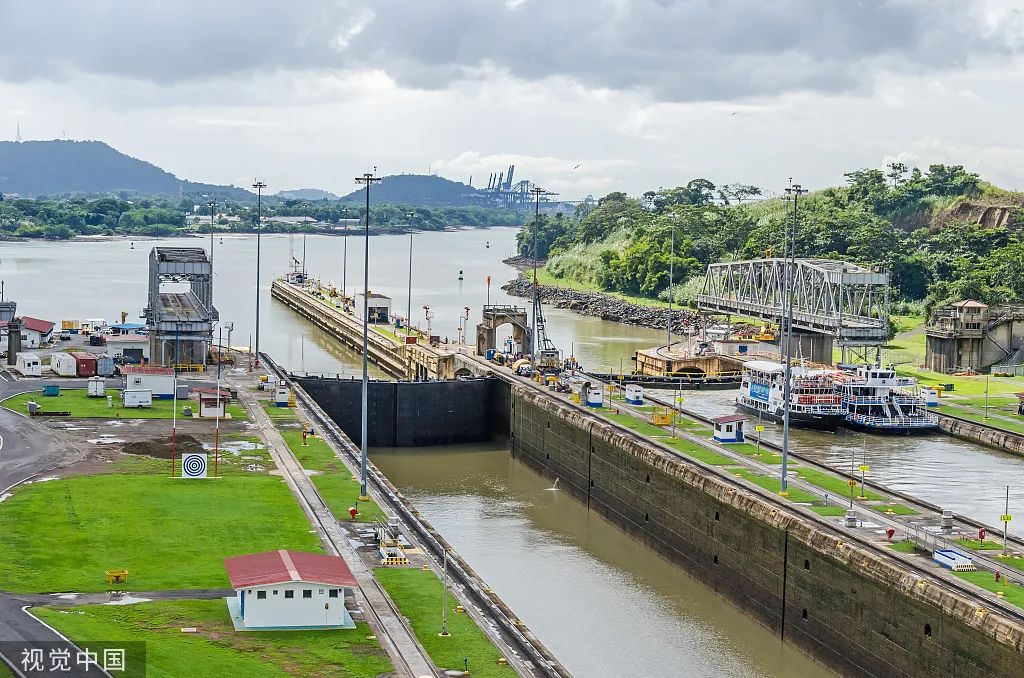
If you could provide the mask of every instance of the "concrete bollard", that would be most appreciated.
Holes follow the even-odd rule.
[[[953,517],[952,510],[947,509],[943,509],[940,524],[941,532],[952,532],[953,526]]]
[[[858,519],[856,511],[852,510],[847,510],[845,517],[845,525],[852,528],[858,526]]]

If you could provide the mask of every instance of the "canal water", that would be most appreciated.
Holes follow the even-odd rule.
[[[1006,485],[1010,485],[1010,514],[1024,510],[1024,458],[940,433],[913,436],[869,434],[841,429],[836,434],[791,428],[791,449],[801,455],[841,470],[868,464],[868,476],[877,482],[1001,528],[1000,517],[1005,511]],[[708,417],[736,413],[734,402],[738,390],[684,392],[682,407]],[[764,420],[764,440],[782,445],[782,426]],[[1024,536],[1019,522],[1010,522],[1009,532]]]
[[[136,321],[146,303],[148,254],[153,246],[210,248],[209,236],[173,239],[54,242],[0,242],[0,279],[4,280],[6,299],[18,301],[18,313],[50,320],[100,318],[113,322],[125,311],[129,322]],[[338,346],[327,335],[269,296],[272,280],[286,271],[290,255],[305,263],[308,273],[352,292],[363,285],[363,239],[358,237],[269,235],[261,238],[260,298],[261,312],[260,350],[269,352],[279,363],[297,371],[350,374],[362,371],[359,355]],[[501,261],[515,253],[515,227],[420,233],[413,235],[412,317],[417,326],[426,327],[424,305],[431,307],[433,334],[456,339],[460,316],[468,305],[471,338],[482,307],[486,302],[525,305],[527,300],[511,297],[499,288],[517,273]],[[652,329],[623,325],[552,308],[547,311],[550,338],[568,355],[571,348],[584,366],[628,366],[634,350],[658,344],[663,334]],[[246,346],[255,341],[256,237],[251,235],[218,237],[214,244],[215,277],[214,300],[223,324],[233,321],[232,346]],[[371,236],[369,289],[392,296],[392,310],[404,317],[408,307],[409,235]]]
[[[608,678],[624,676],[773,677],[811,678],[833,674],[778,638],[692,578],[567,495],[552,489],[550,482],[511,456],[506,443],[450,447],[374,450],[371,459],[478,572],[578,678]]]

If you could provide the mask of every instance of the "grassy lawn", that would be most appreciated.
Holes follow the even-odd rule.
[[[889,544],[890,549],[903,553],[913,553],[917,550],[914,542],[909,540],[905,540]]]
[[[919,515],[918,511],[910,507],[900,504],[884,504],[878,505],[869,506],[870,509],[883,513],[889,513],[891,509],[891,514],[904,516],[915,515]]]
[[[613,422],[646,436],[652,436],[656,437],[670,435],[671,429],[667,427],[662,427],[656,426],[648,422],[642,421],[629,414],[617,413],[604,408],[598,408],[594,411]]]
[[[389,659],[377,641],[369,639],[372,630],[363,622],[352,630],[234,632],[224,600],[199,600],[161,601],[120,606],[88,605],[63,610],[56,608],[34,608],[32,612],[78,643],[86,646],[91,641],[141,641],[146,643],[146,675],[150,678],[219,678],[223,676],[299,677],[340,676],[348,678],[372,678],[392,670]],[[197,627],[197,633],[182,634],[181,627]]]
[[[761,475],[747,469],[737,468],[732,471],[737,475],[742,477],[750,482],[774,493],[780,492],[781,483],[779,478],[775,476],[767,476]],[[793,502],[802,503],[813,503],[818,501],[817,497],[791,485],[788,488],[788,499]]]
[[[134,408],[121,408],[117,389],[106,389],[106,394],[113,397],[114,408],[108,407],[106,398],[89,398],[85,389],[62,389],[58,397],[43,397],[40,391],[16,395],[2,401],[2,406],[23,414],[27,413],[27,402],[34,399],[44,411],[68,411],[73,418],[134,419],[171,419],[173,415],[173,399],[154,399],[152,407]],[[227,404],[225,410],[234,419],[247,419],[244,409],[238,404],[233,402]],[[178,415],[183,416],[183,408],[190,405],[195,412],[198,407],[198,400],[178,400]]]
[[[943,414],[948,414],[999,429],[1019,434],[1024,435],[1024,418],[1017,422],[1001,416],[992,416],[992,412],[986,420],[983,413],[969,410],[949,404],[943,404],[934,409]]]
[[[279,420],[293,419],[297,419],[295,408],[285,407],[277,407],[272,401],[264,400],[259,400],[260,404],[263,408],[268,416],[276,422]]]
[[[897,369],[898,374],[912,376],[918,379],[923,386],[953,383],[955,388],[949,395],[984,396],[986,389],[986,379],[985,375],[965,376],[955,376],[939,373],[910,366],[902,366]],[[988,382],[989,397],[996,396],[1024,391],[1024,377],[989,377]]]
[[[711,465],[722,466],[728,466],[733,465],[737,462],[733,459],[708,449],[684,439],[673,439],[669,438],[658,441],[677,450],[683,454],[690,457]]]
[[[799,467],[795,469],[800,477],[812,484],[838,497],[850,497],[850,490],[847,478],[833,475],[815,469]],[[869,500],[882,500],[882,496],[867,489],[864,493]],[[854,497],[860,496],[861,490],[858,473],[857,485],[854,489]]]
[[[973,550],[1002,550],[1002,543],[991,540],[983,542],[977,539],[966,539],[963,538],[954,540],[956,544],[962,547]]]
[[[0,589],[18,592],[106,591],[104,570],[119,568],[129,569],[129,588],[136,591],[228,586],[222,560],[227,556],[283,548],[320,552],[319,542],[281,477],[265,475],[230,475],[219,479],[199,480],[171,479],[162,472],[150,475],[112,474],[74,477],[23,486],[0,506],[0,530],[5,545],[0,551]]]
[[[513,677],[517,674],[511,667],[498,665],[497,661],[501,654],[468,614],[455,614],[454,609],[457,603],[453,596],[449,596],[448,629],[451,635],[445,638],[438,636],[441,626],[441,603],[443,595],[443,584],[433,572],[405,568],[399,569],[379,568],[374,571],[378,580],[395,602],[403,615],[407,618],[416,635],[436,665],[444,669],[463,669],[463,657],[468,657],[470,670],[473,676],[485,678]]]
[[[1024,609],[1024,587],[1018,584],[1008,583],[1004,579],[997,583],[992,572],[979,570],[974,572],[956,572],[952,574],[991,592],[1003,592],[1005,600],[1018,607]]]
[[[356,522],[370,522],[386,519],[386,515],[374,501],[358,502],[360,494],[360,484],[358,480],[354,480],[350,471],[336,456],[329,444],[321,437],[308,437],[306,446],[302,445],[301,430],[281,430],[280,433],[304,469],[321,472],[312,476],[312,482],[328,504],[333,514],[340,520],[350,520],[348,509],[355,504],[359,511]]]
[[[811,510],[820,515],[830,517],[845,515],[846,508],[836,505],[829,505],[827,506],[818,506],[810,507]]]

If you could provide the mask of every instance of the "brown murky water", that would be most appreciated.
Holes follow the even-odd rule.
[[[371,458],[399,487],[578,678],[712,676],[812,678],[835,675],[778,638],[697,581],[567,495],[550,489],[551,483],[511,456],[505,443],[451,447],[375,450]]]

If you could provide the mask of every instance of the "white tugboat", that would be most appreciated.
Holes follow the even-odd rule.
[[[841,398],[836,392],[833,379],[836,373],[832,370],[812,369],[794,365],[791,369],[790,412],[790,424],[796,427],[834,432],[843,423],[848,411],[843,407]],[[739,395],[736,400],[737,408],[773,422],[782,423],[784,414],[784,399],[785,367],[783,363],[756,360],[743,363],[744,371]]]
[[[928,411],[916,378],[897,376],[894,366],[887,367],[862,365],[855,370],[841,373],[836,377],[836,391],[840,396],[847,413],[845,427],[883,433],[908,433],[929,431],[938,427],[938,416]]]

